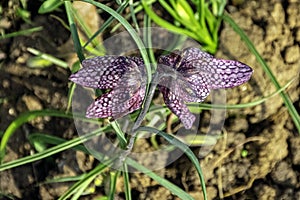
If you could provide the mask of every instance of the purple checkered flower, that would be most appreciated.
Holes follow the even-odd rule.
[[[104,118],[111,117],[115,119],[119,118],[140,108],[145,95],[146,85],[145,74],[143,60],[140,58],[135,57],[113,56],[104,56],[102,57],[96,57],[91,59],[87,59],[82,62],[83,68],[76,73],[70,76],[70,80],[82,86],[98,89],[106,89],[109,91],[97,98],[87,109],[86,116],[89,118]]]
[[[191,113],[185,103],[188,102],[202,102],[208,96],[211,89],[231,88],[247,82],[250,78],[253,71],[250,67],[240,62],[231,60],[217,59],[211,55],[196,48],[188,48],[181,51],[175,51],[168,55],[159,57],[157,71],[159,75],[158,88],[162,93],[166,105],[181,121],[186,129],[190,129],[196,117]],[[135,57],[113,56],[106,56],[102,57],[97,57],[82,61],[83,69],[72,75],[69,79],[80,85],[87,87],[110,90],[96,99],[87,109],[86,116],[92,118],[104,118],[108,117],[119,118],[140,108],[145,95],[146,85],[146,78],[143,59]]]
[[[190,129],[196,117],[191,113],[185,103],[186,102],[202,102],[208,96],[211,89],[231,88],[243,84],[249,80],[253,71],[250,67],[240,62],[231,60],[217,59],[211,55],[202,51],[197,48],[188,48],[181,51],[175,51],[171,54],[159,57],[158,73],[172,74],[173,75],[162,77],[158,86],[163,95],[165,103],[170,110],[180,119],[186,129]]]

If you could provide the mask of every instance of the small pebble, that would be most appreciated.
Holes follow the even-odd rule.
[[[299,60],[300,58],[300,51],[299,46],[295,46],[297,45],[289,47],[286,49],[285,56],[285,61],[288,63],[293,63]]]

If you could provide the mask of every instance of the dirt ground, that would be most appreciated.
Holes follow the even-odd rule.
[[[227,116],[221,138],[209,153],[204,157],[199,159],[205,176],[209,199],[300,199],[300,139],[299,134],[280,96],[276,95],[260,105],[249,108],[236,110],[227,110]],[[49,15],[41,15],[37,14],[38,3],[30,3],[28,8],[32,14],[32,20],[35,26],[40,25],[44,27],[43,31],[35,33],[29,36],[17,37],[0,40],[0,113],[0,131],[3,132],[12,121],[22,113],[29,110],[50,109],[65,110],[67,106],[68,82],[70,71],[56,66],[52,66],[45,68],[31,68],[26,64],[31,55],[27,52],[26,47],[32,47],[69,61],[74,55],[69,32],[54,18]],[[260,0],[236,1],[232,0],[226,9],[229,14],[250,38],[259,52],[272,70],[278,81],[282,86],[295,77],[294,82],[287,88],[287,92],[290,96],[298,112],[300,104],[299,97],[300,91],[299,82],[300,60],[300,0],[272,0],[268,1]],[[56,184],[39,184],[52,177],[77,175],[90,170],[99,162],[88,155],[70,150],[46,159],[9,170],[0,172],[0,199],[57,199],[70,185],[64,183]],[[220,44],[216,57],[233,59],[246,63],[254,69],[254,73],[248,84],[227,91],[227,104],[233,104],[251,102],[269,95],[276,90],[256,59],[249,51],[244,43],[228,24],[223,23],[220,33]],[[5,163],[34,153],[33,147],[29,143],[27,139],[28,134],[37,132],[54,135],[68,139],[78,137],[72,120],[52,117],[45,117],[36,119],[22,126],[9,141]],[[201,186],[195,170],[187,157],[183,156],[177,161],[158,173],[187,191],[197,199],[202,199]],[[172,193],[143,174],[131,174],[131,186],[134,199],[178,199]],[[3,9],[0,21],[0,31],[10,32],[31,27],[23,21],[14,17],[13,6],[9,2],[1,3]],[[92,195],[80,199],[90,199],[101,196],[105,191],[105,187],[96,187],[96,192]],[[121,182],[117,189],[116,199],[124,199]],[[64,12],[55,12],[54,14],[66,20]],[[193,147],[195,154],[204,149]],[[108,16],[102,15],[103,20]],[[248,152],[245,156],[241,152]],[[203,115],[209,115],[208,111]]]

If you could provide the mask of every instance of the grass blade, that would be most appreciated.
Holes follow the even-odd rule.
[[[5,151],[7,143],[9,139],[18,128],[23,124],[36,118],[36,117],[43,116],[50,116],[57,117],[70,118],[77,117],[83,120],[83,121],[96,122],[96,120],[94,120],[88,119],[81,115],[76,114],[66,113],[62,111],[54,110],[37,110],[35,111],[31,111],[23,113],[14,120],[8,127],[3,134],[0,145],[0,163],[1,163],[5,155]]]
[[[93,39],[97,37],[97,35],[105,31],[113,21],[115,18],[112,16],[111,15],[108,19],[108,20],[105,21],[97,32],[92,35],[84,45],[83,48],[85,48]],[[129,2],[126,2],[122,4],[116,11],[118,13],[124,12],[123,11],[126,7],[128,3]]]
[[[36,161],[37,161],[55,154],[74,147],[83,143],[91,139],[96,136],[98,136],[102,134],[104,130],[104,128],[95,131],[91,133],[85,135],[68,141],[61,144],[48,149],[40,153],[37,153],[33,155],[25,157],[6,163],[0,165],[0,172],[9,169],[19,166]]]
[[[3,39],[5,39],[13,37],[25,35],[29,35],[35,32],[41,31],[44,28],[40,26],[38,27],[28,29],[15,32],[6,34],[4,35],[0,35],[0,40]]]
[[[123,167],[123,173],[124,183],[124,187],[125,199],[127,200],[131,200],[132,198],[131,193],[130,180],[128,172],[128,168],[127,164],[124,164]]]
[[[68,190],[65,194],[60,197],[59,200],[64,200],[69,199],[69,198],[72,194],[76,193],[76,191],[81,189],[83,187],[89,185],[86,183],[90,183],[92,181],[101,173],[113,162],[113,160],[109,160],[102,164],[100,164],[84,176],[84,178],[76,183],[69,189]]]
[[[269,77],[276,88],[278,90],[282,89],[279,83],[269,67],[265,61],[262,57],[258,52],[253,44],[244,32],[234,21],[230,16],[225,14],[223,17],[224,20],[230,24],[233,29],[237,32],[244,41],[248,47],[251,52],[253,53],[265,72]],[[282,91],[280,94],[290,114],[299,133],[300,135],[300,117],[290,98],[286,92]]]
[[[54,136],[45,134],[43,133],[33,133],[28,136],[28,141],[29,139],[30,143],[35,143],[33,142],[38,141],[40,143],[55,145],[57,145],[61,144],[65,142],[67,142],[68,141],[59,137]],[[78,150],[88,154],[89,152],[84,146],[80,145],[76,146],[72,149],[79,151]]]
[[[109,200],[113,200],[115,199],[114,196],[116,190],[117,178],[119,177],[120,171],[111,171],[110,174],[110,185],[108,198]]]
[[[82,49],[79,37],[76,26],[74,19],[74,17],[72,11],[72,7],[71,2],[67,1],[65,1],[65,6],[68,19],[70,27],[71,34],[75,49],[78,57],[81,63],[85,58]]]
[[[161,185],[169,190],[174,194],[178,196],[180,199],[189,200],[194,200],[193,197],[177,186],[172,183],[166,179],[161,177],[155,173],[151,171],[145,167],[141,165],[135,161],[131,159],[127,158],[126,161],[127,164],[133,167],[141,172],[143,172],[148,176],[159,183]]]
[[[283,87],[267,96],[252,102],[246,103],[242,103],[234,105],[225,104],[225,105],[214,104],[202,103],[201,104],[197,103],[188,103],[189,108],[196,107],[200,109],[210,110],[211,109],[237,109],[246,108],[254,106],[256,106],[263,103],[269,99],[277,95],[281,92],[285,90],[288,86],[290,86],[292,82],[296,80],[297,77],[295,77],[286,84]],[[192,113],[193,112],[192,110],[194,109],[191,109]]]
[[[203,172],[202,173],[201,167],[197,158],[188,146],[173,136],[162,131],[149,127],[140,127],[139,130],[143,131],[147,131],[152,133],[156,133],[163,137],[165,139],[176,147],[181,149],[191,161],[195,167],[198,173],[200,179],[201,185],[203,192],[204,199],[207,200],[206,188],[205,183]]]
[[[44,59],[51,62],[52,63],[63,68],[67,69],[69,68],[68,64],[64,61],[57,58],[49,54],[43,53],[36,49],[28,47],[27,50],[28,51],[31,53]]]

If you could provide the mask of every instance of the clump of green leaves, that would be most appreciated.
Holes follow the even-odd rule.
[[[149,1],[143,0],[142,3],[145,11],[149,16],[152,20],[160,26],[174,32],[188,36],[200,42],[203,47],[203,49],[213,54],[216,52],[218,45],[218,31],[220,26],[221,20],[222,15],[226,4],[226,0],[212,0],[208,2],[204,0],[193,0],[191,5],[185,0],[170,0],[167,2],[162,0],[158,0],[161,6],[172,16],[174,20],[172,23],[167,21],[156,14],[150,7]]]

